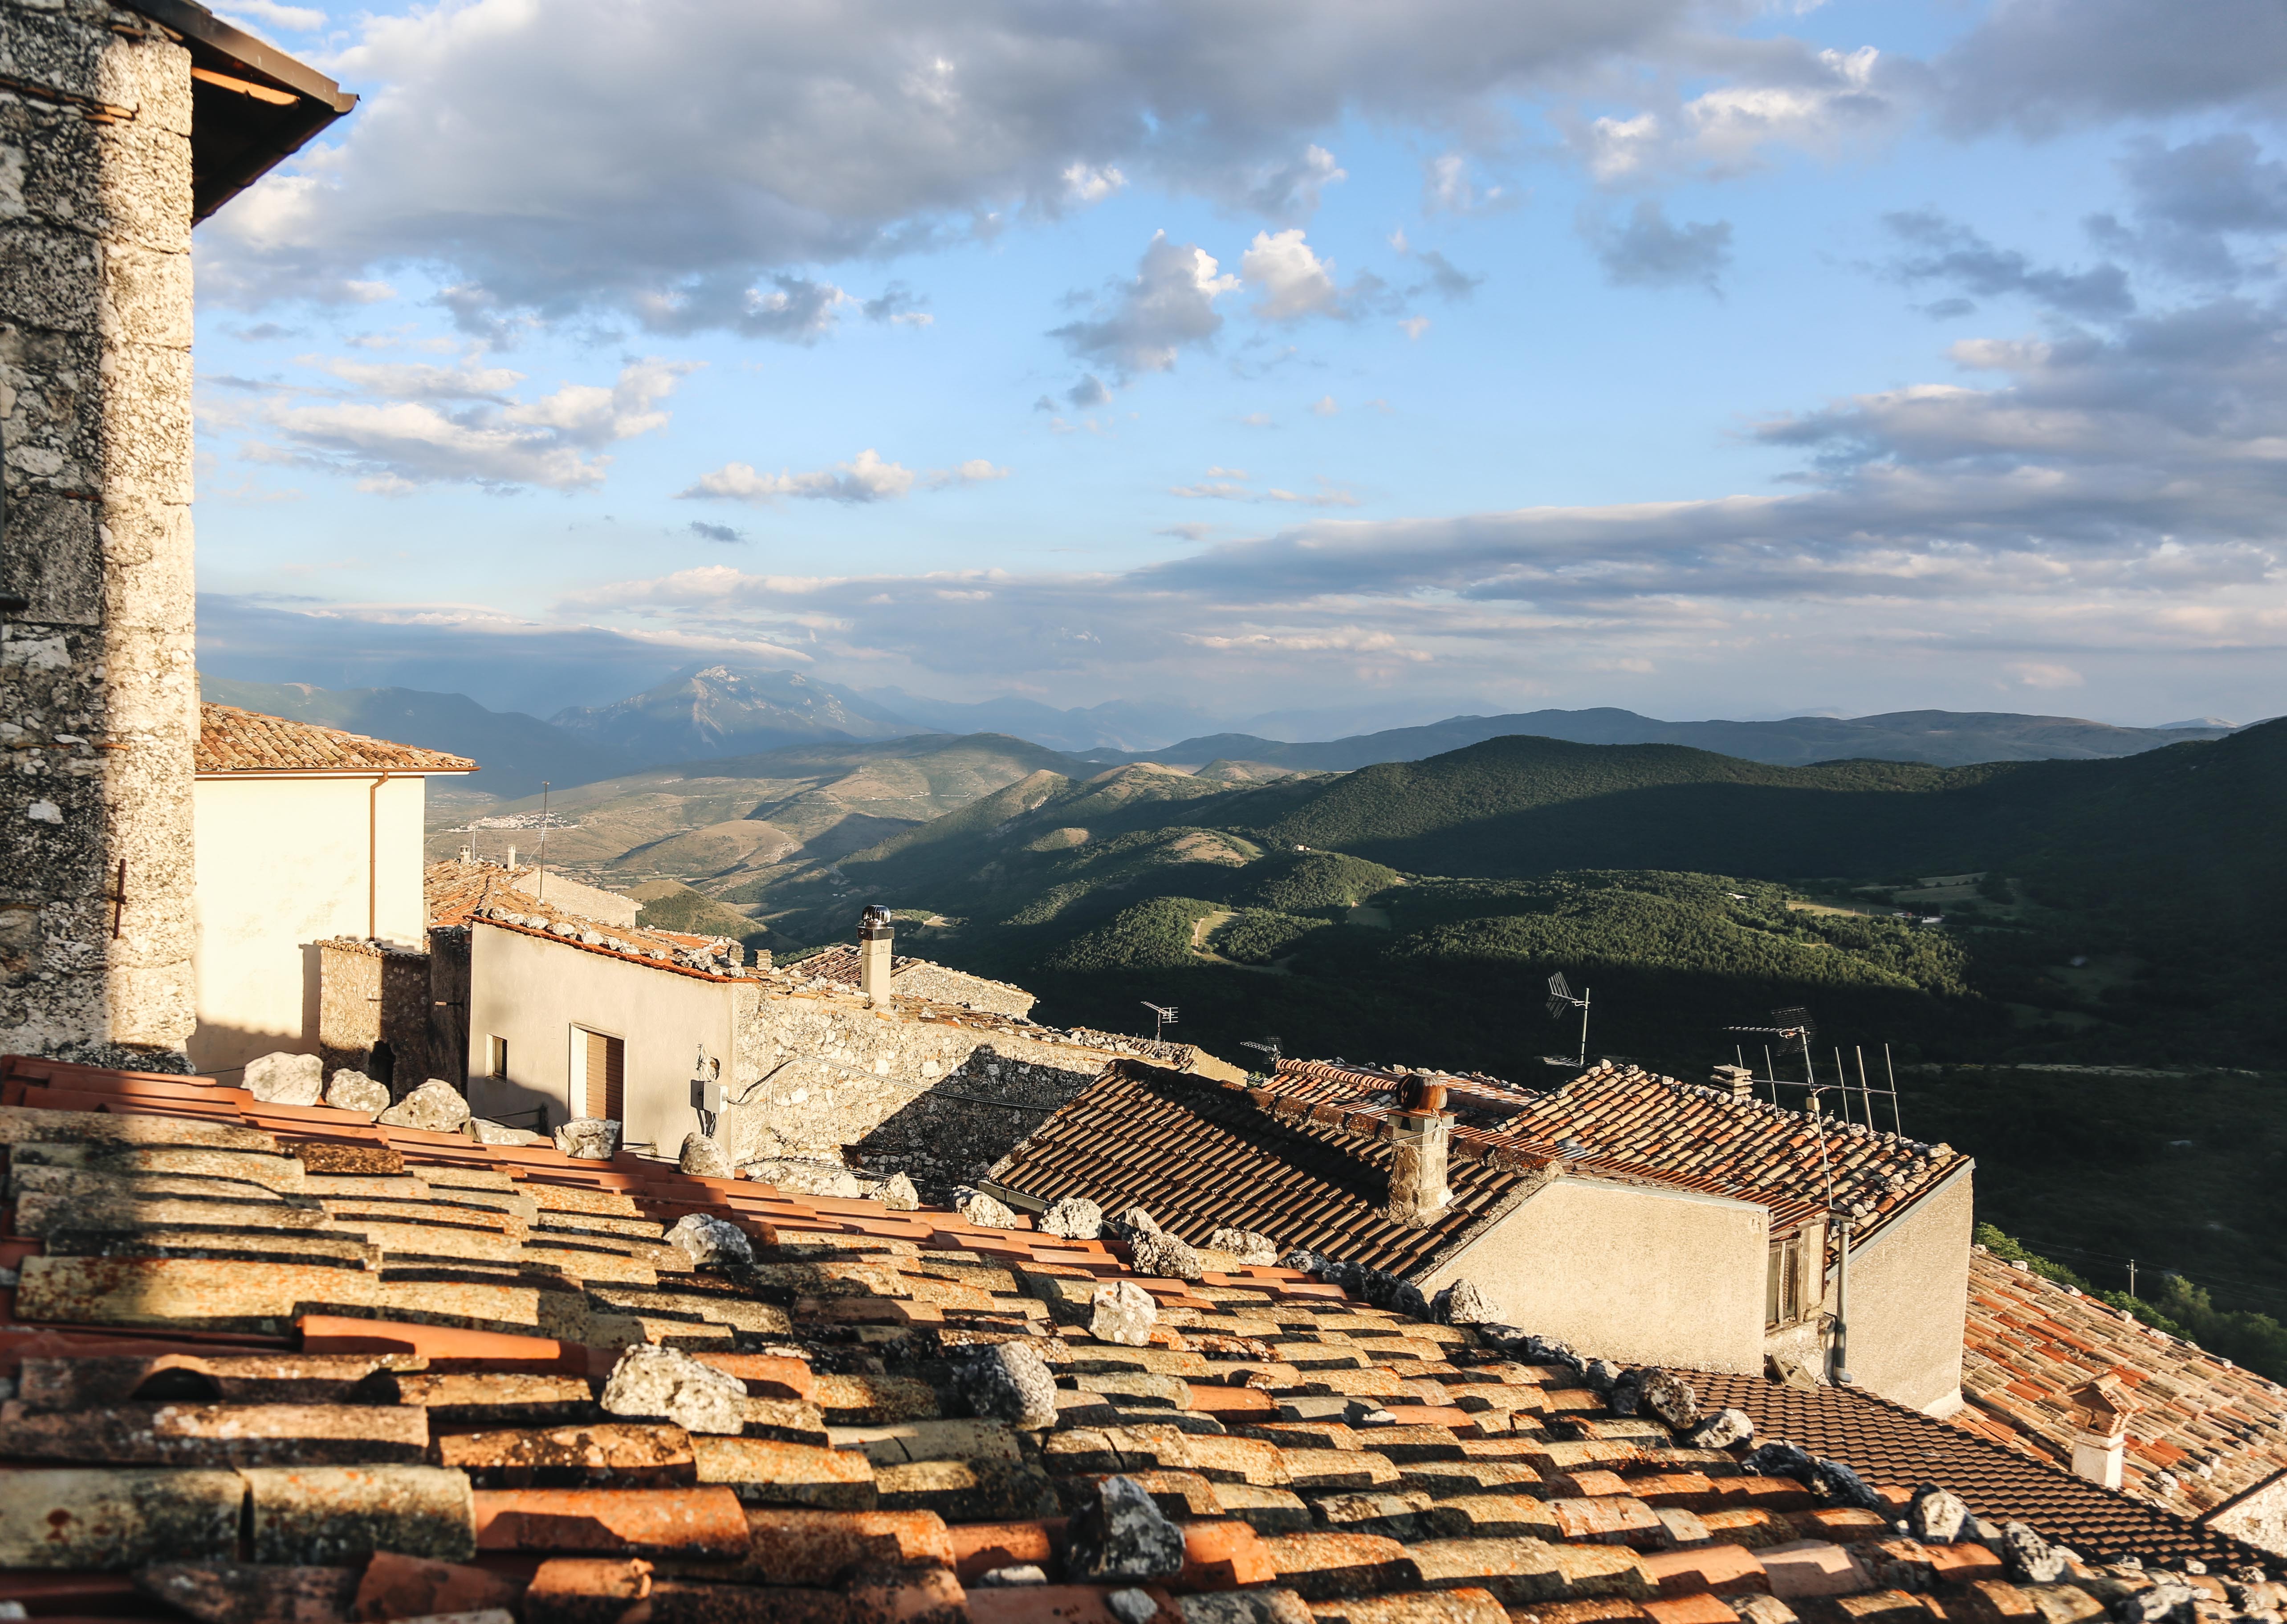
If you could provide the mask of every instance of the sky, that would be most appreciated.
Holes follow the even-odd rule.
[[[463,0],[386,12],[240,0],[217,8],[356,91],[359,108],[197,232],[200,665],[220,676],[439,690],[547,716],[713,661],[960,700],[1016,694],[1060,706],[1154,700],[1231,722],[1270,712],[1418,721],[1456,712],[1617,705],[1673,719],[1943,708],[2083,715],[2141,725],[2286,711],[2287,12],[2271,0],[1915,0],[1693,4],[1689,0]]]

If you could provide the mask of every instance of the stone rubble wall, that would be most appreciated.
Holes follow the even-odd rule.
[[[431,1076],[440,1075],[431,1027],[431,960],[430,953],[344,937],[320,943],[320,976],[319,1051],[328,1074],[344,1068],[372,1075],[371,1054],[376,1042],[386,1040],[394,1059],[391,1080],[393,1097],[400,1099]]]
[[[1019,1019],[1028,1017],[1036,996],[1019,987],[976,976],[923,960],[898,971],[892,978],[892,989],[897,994],[939,1003],[958,1004]]]
[[[0,591],[29,600],[0,630],[0,1049],[174,1068],[194,1026],[192,779],[197,721],[192,611],[192,189],[190,54],[138,14],[90,0],[0,0],[0,75],[59,94],[0,90],[0,431],[4,439],[7,535],[0,549]]]
[[[1046,1029],[993,1020],[962,1020],[962,1011],[908,1004],[901,993],[891,1013],[876,1011],[854,994],[819,991],[782,994],[758,987],[751,1010],[741,1012],[733,1069],[746,1100],[726,1115],[717,1131],[740,1162],[781,1155],[841,1161],[882,1174],[906,1173],[926,1195],[980,1177],[1051,1112],[1095,1080],[1111,1056]]]

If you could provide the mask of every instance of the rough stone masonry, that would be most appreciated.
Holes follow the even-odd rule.
[[[0,590],[25,606],[0,612],[0,751],[5,751],[5,791],[0,791],[0,1051],[62,1053],[148,1067],[175,1065],[194,1024],[191,790],[196,721],[192,571],[192,87],[189,51],[138,14],[91,0],[0,0],[0,443],[4,445],[5,511],[0,540]]]

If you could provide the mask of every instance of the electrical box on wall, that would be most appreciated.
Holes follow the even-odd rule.
[[[724,1086],[718,1079],[705,1079],[694,1078],[691,1083],[691,1106],[694,1109],[711,1114],[720,1114],[724,1105]]]

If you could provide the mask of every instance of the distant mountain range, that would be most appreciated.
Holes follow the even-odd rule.
[[[537,792],[543,779],[560,789],[652,768],[754,755],[795,746],[998,734],[1107,766],[1145,761],[1196,769],[1217,761],[1257,763],[1289,770],[1348,771],[1384,762],[1418,761],[1503,736],[1535,736],[1587,744],[1676,744],[1777,766],[1861,758],[1954,766],[2000,761],[2116,758],[2232,730],[2211,717],[2160,729],[2135,729],[2067,717],[1919,711],[1849,719],[1808,716],[1777,721],[1670,722],[1612,707],[1467,717],[1317,742],[1292,743],[1242,732],[1201,734],[1168,745],[1151,742],[1204,720],[1199,713],[1164,704],[1117,702],[1064,710],[1017,696],[972,703],[934,700],[894,689],[855,690],[793,672],[753,670],[717,664],[689,666],[649,690],[608,706],[566,708],[549,720],[487,710],[465,696],[395,688],[345,690],[202,678],[208,698],[475,757],[484,769],[458,786],[514,800]]]
[[[549,720],[552,725],[575,737],[629,753],[645,766],[768,751],[786,745],[827,740],[879,740],[939,730],[890,711],[856,690],[788,671],[754,671],[714,665],[685,668],[652,689],[605,706],[566,708]]]
[[[2133,729],[2079,719],[2020,714],[1915,711],[1848,719],[1808,716],[1767,721],[1667,722],[1622,709],[1599,708],[1467,717],[1319,743],[1291,744],[1237,733],[1208,735],[1144,752],[1084,751],[1086,758],[1112,763],[1149,760],[1178,766],[1203,765],[1218,760],[1258,761],[1304,770],[1348,771],[1381,763],[1421,760],[1499,737],[1535,736],[1585,745],[1674,744],[1774,765],[1804,765],[1824,761],[1870,759],[1954,766],[2003,761],[2110,759],[2190,740],[2224,737],[2231,727],[2208,719],[2161,729]]]
[[[468,789],[509,800],[539,792],[543,780],[558,788],[613,777],[644,764],[614,745],[582,738],[522,713],[493,713],[465,696],[397,688],[328,690],[307,684],[244,682],[201,674],[201,695],[206,700],[469,757],[480,762],[480,771],[462,779],[439,781],[447,793]]]

